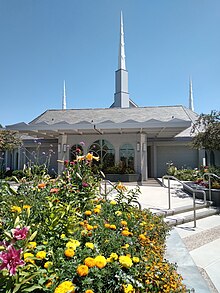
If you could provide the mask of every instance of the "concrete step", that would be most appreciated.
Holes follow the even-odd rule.
[[[175,226],[190,222],[194,221],[194,212],[192,211],[193,210],[182,213],[181,213],[174,215],[165,217],[164,220],[167,224],[169,226]],[[219,213],[219,210],[215,208],[211,207],[207,207],[197,210],[196,211],[196,220],[208,217]]]
[[[184,206],[178,207],[174,209],[168,209],[154,208],[150,208],[151,212],[156,213],[154,214],[160,215],[165,217],[174,215],[184,213],[189,211],[193,211],[193,205],[186,205],[188,206]],[[196,210],[202,209],[207,207],[211,206],[212,203],[210,202],[208,202],[204,204],[203,201],[196,201]]]

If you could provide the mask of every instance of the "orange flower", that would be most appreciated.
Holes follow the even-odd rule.
[[[93,213],[89,210],[88,210],[83,213],[88,216],[89,216]]]
[[[82,277],[88,275],[89,271],[89,269],[87,265],[79,265],[77,268],[77,274]]]
[[[84,264],[90,268],[94,267],[96,264],[95,259],[91,257],[88,257],[84,260]]]
[[[121,221],[121,225],[126,226],[127,226],[127,222],[123,220]]]
[[[66,257],[69,257],[70,258],[74,256],[75,254],[74,250],[70,248],[67,248],[64,253]]]
[[[103,226],[105,226],[105,228],[110,228],[110,224],[107,223]]]
[[[38,183],[38,188],[42,188],[41,189],[46,187],[46,184],[44,183],[40,183],[39,185]]]
[[[112,224],[111,226],[110,224],[110,229],[115,230],[116,230],[116,225]]]
[[[100,213],[100,209],[96,207],[97,208],[93,208],[95,209],[93,210],[95,214],[96,214]]]
[[[52,188],[50,191],[50,193],[53,193],[57,194],[59,192],[59,188]]]

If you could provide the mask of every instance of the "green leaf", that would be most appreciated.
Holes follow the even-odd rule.
[[[38,232],[39,231],[36,231],[30,236],[29,241],[32,241],[36,236]]]

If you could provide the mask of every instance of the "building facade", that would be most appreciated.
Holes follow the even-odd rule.
[[[139,174],[139,179],[144,182],[150,177],[161,177],[166,173],[167,165],[171,160],[179,168],[195,168],[204,162],[205,154],[204,150],[191,149],[189,145],[191,138],[190,128],[198,116],[194,111],[192,89],[192,84],[190,80],[189,108],[182,106],[144,107],[138,107],[130,98],[128,88],[128,71],[126,70],[123,20],[121,14],[120,33],[120,39],[118,68],[115,74],[115,88],[114,101],[110,108],[102,109],[66,109],[66,90],[64,86],[62,109],[58,110],[48,110],[29,123],[21,123],[7,126],[6,128],[16,130],[23,136],[23,147],[6,154],[6,165],[14,169],[22,169],[25,164],[38,160],[40,163],[48,159],[50,163],[50,170],[58,173],[62,172],[63,165],[58,163],[57,160],[73,160],[77,149],[81,150],[84,154],[90,152],[100,157],[100,163],[106,168],[118,164],[123,164],[128,168],[134,169],[135,173]]]

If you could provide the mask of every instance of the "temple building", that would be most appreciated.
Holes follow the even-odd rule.
[[[189,90],[189,108],[179,105],[171,106],[139,107],[135,102],[130,99],[128,87],[128,72],[126,68],[124,34],[122,13],[121,15],[120,26],[120,38],[118,62],[118,68],[115,73],[115,89],[114,100],[112,104],[109,108],[86,109],[67,109],[66,85],[64,84],[62,104],[62,109],[58,110],[47,110],[28,124],[22,123],[7,126],[7,129],[16,130],[23,136],[23,142],[24,146],[15,150],[11,153],[8,152],[6,158],[6,165],[14,169],[23,169],[24,164],[36,159],[36,148],[41,150],[41,154],[52,154],[50,157],[50,169],[54,169],[59,174],[62,170],[63,166],[56,161],[59,160],[74,160],[76,148],[80,148],[85,155],[88,151],[100,157],[100,162],[104,169],[115,165],[122,164],[129,169],[133,169],[138,176],[138,181],[145,181],[151,177],[161,177],[166,173],[167,167],[167,163],[172,161],[175,166],[180,167],[188,167],[192,168],[197,167],[202,164],[205,157],[205,150],[197,150],[190,148],[189,144],[192,138],[190,131],[192,125],[198,116],[194,111],[192,86],[192,82],[190,79]],[[42,163],[45,158],[41,157]]]

